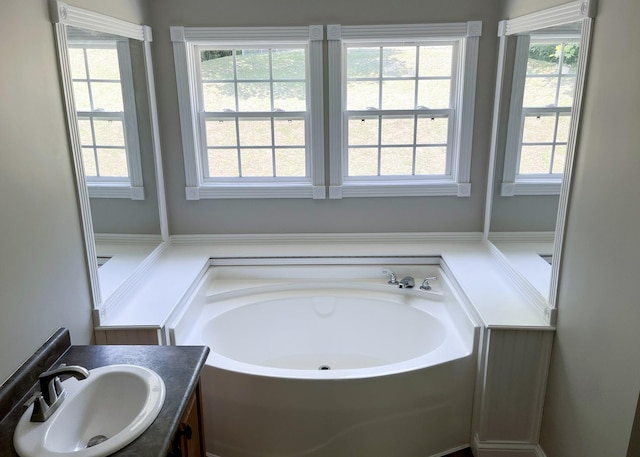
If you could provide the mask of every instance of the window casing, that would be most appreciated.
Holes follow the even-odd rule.
[[[526,195],[559,195],[565,166],[576,83],[580,36],[574,32],[561,34],[556,31],[552,34],[539,33],[517,37],[507,135],[501,196]]]
[[[330,87],[331,198],[366,196],[441,195],[470,196],[470,166],[478,43],[481,30],[481,22],[448,24],[388,26],[328,26]]]
[[[109,35],[99,38],[95,34],[88,38],[82,30],[68,27],[69,36],[68,45],[70,66],[84,171],[90,198],[129,198],[141,201],[144,197],[135,97],[130,53],[128,40]]]
[[[321,26],[306,27],[244,28],[171,28],[177,77],[187,186],[186,199],[215,198],[247,198],[300,197],[325,198],[323,143],[322,50],[323,31]]]

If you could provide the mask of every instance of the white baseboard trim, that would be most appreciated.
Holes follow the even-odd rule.
[[[471,446],[473,451],[474,457],[546,457],[546,455],[539,444],[522,443],[514,442],[502,442],[480,441],[476,435]]]

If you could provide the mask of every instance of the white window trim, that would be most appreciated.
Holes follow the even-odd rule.
[[[520,157],[523,122],[523,101],[530,40],[530,35],[517,35],[512,81],[504,160],[504,164],[500,195],[506,197],[521,195],[560,195],[563,178],[563,174],[534,175],[519,175],[518,170]],[[559,39],[567,39],[557,27],[551,34]],[[546,33],[542,30],[534,32],[540,35]],[[572,106],[571,113],[572,118],[575,112]],[[575,39],[580,39],[579,33]],[[515,33],[512,28],[511,32]],[[570,29],[566,33],[570,33]]]
[[[143,41],[151,41],[150,33],[145,33],[142,26],[132,26],[113,21],[124,36],[117,36],[116,44],[122,89],[123,103],[123,124],[126,140],[125,144],[129,174],[129,178],[103,179],[93,180],[85,176],[88,192],[90,198],[120,198],[136,200],[145,200],[141,160],[134,85],[130,51],[127,38]],[[62,23],[76,27],[89,28],[84,24],[78,24],[74,15],[77,9],[61,3],[68,15]],[[113,34],[113,30],[98,23],[92,29],[99,32]],[[67,28],[66,41],[66,47],[73,46],[76,40],[67,38],[72,34]],[[74,115],[74,122],[77,122],[77,111]]]
[[[469,197],[471,193],[470,173],[471,163],[473,121],[474,115],[479,38],[482,32],[482,21],[471,21],[459,23],[405,25],[363,26],[343,26],[336,24],[327,26],[329,77],[329,111],[330,177],[329,198],[336,199],[347,197],[422,196],[431,196],[435,195]],[[343,58],[343,43],[353,40],[393,41],[421,38],[462,39],[459,51],[459,71],[462,76],[462,83],[458,93],[460,110],[457,114],[454,129],[454,149],[452,153],[452,173],[450,178],[422,180],[415,179],[407,180],[357,180],[343,182],[344,131],[343,116],[344,90],[342,86]]]
[[[185,27],[179,26],[170,28],[176,71],[186,184],[186,200],[196,200],[206,198],[307,198],[322,199],[326,198],[326,189],[324,181],[324,123],[323,100],[323,65],[322,61],[324,32],[322,26],[314,25],[301,27]],[[201,140],[199,136],[197,105],[198,83],[195,68],[195,47],[214,42],[222,42],[233,45],[254,44],[258,41],[263,41],[267,43],[284,43],[307,44],[309,51],[308,55],[309,69],[308,100],[310,141],[306,144],[310,161],[310,178],[297,180],[284,179],[273,183],[253,181],[223,184],[204,183],[200,153]]]

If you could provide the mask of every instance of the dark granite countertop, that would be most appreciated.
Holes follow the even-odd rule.
[[[24,411],[23,402],[38,388],[37,377],[43,370],[64,363],[68,365],[80,365],[90,369],[113,364],[134,364],[152,369],[160,375],[166,385],[166,396],[164,404],[154,423],[137,439],[113,455],[120,457],[133,456],[156,457],[165,457],[171,448],[172,440],[188,401],[196,386],[209,351],[208,347],[196,346],[64,346],[69,336],[56,334],[51,340],[57,340],[58,350],[64,349],[59,358],[54,359],[51,353],[41,354],[39,359],[29,359],[0,389],[0,457],[17,456],[13,446],[13,430]]]

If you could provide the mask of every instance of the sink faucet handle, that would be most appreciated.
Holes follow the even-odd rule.
[[[387,269],[385,269],[381,271],[384,274],[389,275],[389,279],[388,284],[395,285],[399,284],[398,283],[397,277],[395,273],[392,271]]]
[[[431,285],[430,285],[429,281],[437,280],[437,277],[433,276],[434,277],[428,277],[424,279],[421,286],[420,287],[421,290],[425,290],[428,291],[432,289]]]
[[[51,408],[47,404],[43,397],[41,392],[37,391],[24,404],[25,407],[29,407],[32,403],[35,406],[32,412],[31,419],[32,422],[43,422],[48,416],[47,412]]]

